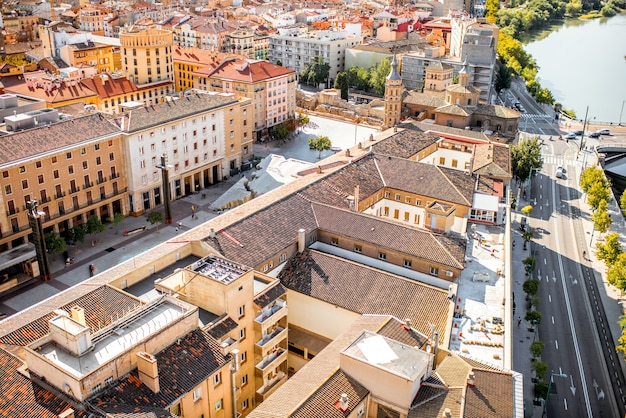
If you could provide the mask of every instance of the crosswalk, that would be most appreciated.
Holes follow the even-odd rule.
[[[564,165],[564,156],[560,155],[559,156],[555,156],[549,155],[551,156],[547,156],[543,155],[543,161],[544,165],[548,165],[548,164],[557,166],[561,165],[560,166]]]
[[[552,119],[549,115],[543,114],[521,113],[521,119]]]

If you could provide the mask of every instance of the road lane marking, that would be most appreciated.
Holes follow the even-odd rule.
[[[564,400],[564,407],[566,411],[568,408],[567,402],[566,398],[562,399]]]
[[[555,340],[555,347],[557,351],[558,349],[558,342],[559,341]]]
[[[547,265],[547,261],[544,257],[544,265]]]
[[[549,302],[552,302],[550,293],[549,296]]]
[[[554,316],[552,316],[552,323],[554,326],[555,323]]]

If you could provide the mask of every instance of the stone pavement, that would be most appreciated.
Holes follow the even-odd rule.
[[[232,176],[226,180],[194,194],[172,201],[171,206],[173,223],[169,225],[164,224],[152,225],[146,220],[150,210],[138,217],[127,216],[117,228],[107,225],[108,229],[96,235],[92,246],[92,237],[88,236],[82,244],[68,247],[69,255],[74,259],[74,263],[66,267],[62,254],[57,254],[50,257],[52,277],[48,282],[33,280],[26,286],[4,296],[0,297],[0,312],[10,315],[35,304],[90,277],[89,265],[93,264],[96,269],[95,274],[100,273],[117,264],[132,258],[160,243],[174,238],[178,234],[176,230],[179,221],[183,230],[188,230],[219,215],[210,205],[222,195],[242,177]],[[125,237],[123,231],[146,226],[146,230]],[[192,220],[191,206],[195,206],[195,215]],[[155,209],[163,213],[163,206]]]

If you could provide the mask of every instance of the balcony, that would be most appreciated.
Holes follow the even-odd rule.
[[[107,180],[107,179],[103,177],[104,178],[99,178],[97,179],[97,183],[98,185],[106,182]]]
[[[287,380],[287,374],[281,371],[279,371],[276,376],[272,379],[268,380],[262,387],[257,390],[257,394],[261,396],[263,401],[269,396]]]
[[[10,207],[8,211],[9,215],[13,215],[19,213],[19,208],[15,207],[11,208]]]
[[[120,174],[119,173],[115,173],[113,174],[108,178],[111,180],[112,180],[116,179],[120,177]]]
[[[40,204],[44,204],[50,202],[51,200],[51,198],[47,196],[43,197],[42,197],[39,202]]]
[[[287,350],[283,348],[276,347],[274,351],[255,366],[259,370],[263,371],[267,371],[275,368],[279,364],[287,360]]]
[[[255,317],[255,322],[261,325],[264,332],[266,327],[275,323],[283,317],[287,315],[287,302],[281,299],[277,299],[269,308],[264,309],[260,316]]]
[[[80,187],[75,187],[77,188],[70,188],[69,192],[70,194],[74,194],[80,191]]]
[[[86,189],[90,188],[94,186],[94,183],[92,182],[88,182],[90,183],[85,183],[83,187],[85,189]]]
[[[66,196],[66,193],[64,192],[60,192],[62,193],[56,193],[55,195],[55,199],[60,199]]]
[[[265,335],[262,339],[256,342],[256,345],[262,349],[262,356],[264,357],[267,355],[271,348],[276,346],[280,340],[287,338],[287,329],[282,327],[277,327],[274,331],[270,333]]]

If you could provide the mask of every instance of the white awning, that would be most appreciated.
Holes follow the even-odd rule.
[[[499,196],[494,196],[476,193],[475,195],[474,193],[472,208],[477,209],[495,212],[497,212],[499,207]]]

